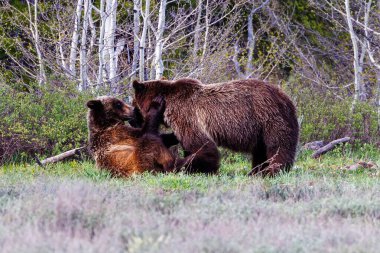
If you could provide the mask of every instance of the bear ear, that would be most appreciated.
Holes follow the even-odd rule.
[[[88,108],[93,109],[99,109],[103,107],[101,106],[103,106],[101,101],[99,100],[89,100],[86,104]]]
[[[140,92],[144,90],[145,89],[145,85],[144,84],[139,82],[140,81],[134,80],[133,83],[133,87],[135,91]]]

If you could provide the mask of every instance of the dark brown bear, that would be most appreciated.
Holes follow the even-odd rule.
[[[135,100],[134,102],[133,100],[132,105],[134,107],[133,111],[133,115],[132,117],[128,119],[128,123],[133,127],[135,128],[139,128],[143,127],[144,123],[144,118],[141,113],[139,109],[136,105]],[[162,141],[167,148],[178,144],[179,142],[174,133],[162,133],[160,134],[159,134]],[[157,128],[159,125],[161,121],[162,123],[162,114],[160,118],[159,114],[154,117],[158,120],[156,123]]]
[[[136,128],[125,125],[124,120],[134,120],[135,112],[133,108],[118,99],[110,97],[101,97],[97,99],[88,101],[87,105],[89,109],[88,116],[89,142],[90,151],[94,158],[98,167],[109,170],[115,176],[129,176],[134,173],[141,173],[145,171],[172,171],[174,166],[175,158],[170,151],[166,148],[158,134],[159,120],[161,118],[164,109],[163,100],[159,98],[154,101],[148,111],[142,128]]]
[[[190,171],[212,173],[218,170],[220,157],[217,146],[223,146],[235,151],[252,153],[253,158],[251,174],[274,175],[282,169],[288,170],[294,162],[298,140],[299,132],[295,106],[287,95],[276,87],[259,80],[242,80],[223,83],[204,85],[200,81],[192,79],[180,79],[176,81],[165,81],[161,80],[142,82],[134,81],[133,86],[135,90],[135,101],[145,118],[152,101],[158,96],[164,96],[166,103],[163,121],[171,127],[184,149],[186,158],[183,165],[188,166]]]

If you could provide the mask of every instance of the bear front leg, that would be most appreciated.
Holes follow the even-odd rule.
[[[183,148],[185,149],[185,153],[188,154],[185,158],[181,160],[176,167],[179,168],[185,167],[185,171],[191,173],[203,173],[212,174],[217,172],[219,168],[220,164],[220,155],[216,145],[212,140],[208,140],[206,139],[204,143],[197,142],[195,138],[193,143],[185,143],[187,142],[182,143]]]
[[[142,131],[144,133],[148,133],[158,135],[159,131],[159,126],[163,119],[163,115],[165,108],[165,101],[163,97],[164,96],[158,96],[153,99],[143,124]]]
[[[131,127],[138,128],[142,128],[142,127],[144,123],[144,119],[140,111],[136,106],[133,111],[133,117],[127,122],[129,123]]]

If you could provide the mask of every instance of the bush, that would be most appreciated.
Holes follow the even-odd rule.
[[[87,138],[86,115],[85,103],[91,95],[87,93],[79,93],[74,86],[62,89],[48,85],[33,92],[20,92],[6,86],[0,87],[0,116],[2,119],[0,122],[0,164],[13,159],[20,160],[28,160],[34,154],[53,155],[65,150],[71,149],[85,144]]]
[[[365,142],[375,143],[379,141],[379,132],[377,108],[369,102],[367,103],[357,103],[355,111],[351,113],[352,100],[348,99],[340,100],[332,95],[319,93],[311,88],[303,88],[300,90],[294,90],[290,93],[297,94],[293,100],[297,103],[298,117],[302,120],[301,127],[301,143],[317,140],[332,140],[346,136],[350,136],[358,140]]]

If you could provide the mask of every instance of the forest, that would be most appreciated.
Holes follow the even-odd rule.
[[[7,252],[105,252],[361,252],[377,252],[379,247],[380,221],[380,1],[362,0],[0,0],[0,251]],[[99,170],[87,152],[77,152],[73,149],[86,150],[89,139],[86,102],[99,96],[113,96],[130,105],[134,97],[133,81],[176,80],[182,78],[194,78],[205,84],[254,79],[265,81],[285,92],[295,104],[300,132],[296,161],[292,169],[272,177],[248,176],[251,166],[250,155],[220,148],[220,169],[216,175],[177,173],[145,173],[127,178],[116,178],[107,171]],[[48,165],[40,161],[72,150],[73,159]],[[317,149],[336,140],[344,141],[325,154],[314,153]]]
[[[375,1],[310,1],[306,0],[286,1],[201,1],[83,1],[12,1],[1,2],[0,23],[0,60],[1,124],[2,134],[0,139],[1,161],[18,157],[26,158],[33,154],[50,155],[83,145],[86,141],[86,131],[84,103],[88,98],[103,94],[111,94],[129,100],[132,80],[168,79],[173,80],[183,77],[197,78],[204,83],[214,83],[237,79],[255,78],[267,81],[279,86],[289,94],[297,106],[300,125],[302,143],[318,140],[333,140],[347,135],[366,143],[379,143],[380,82],[379,77],[379,3]]]

